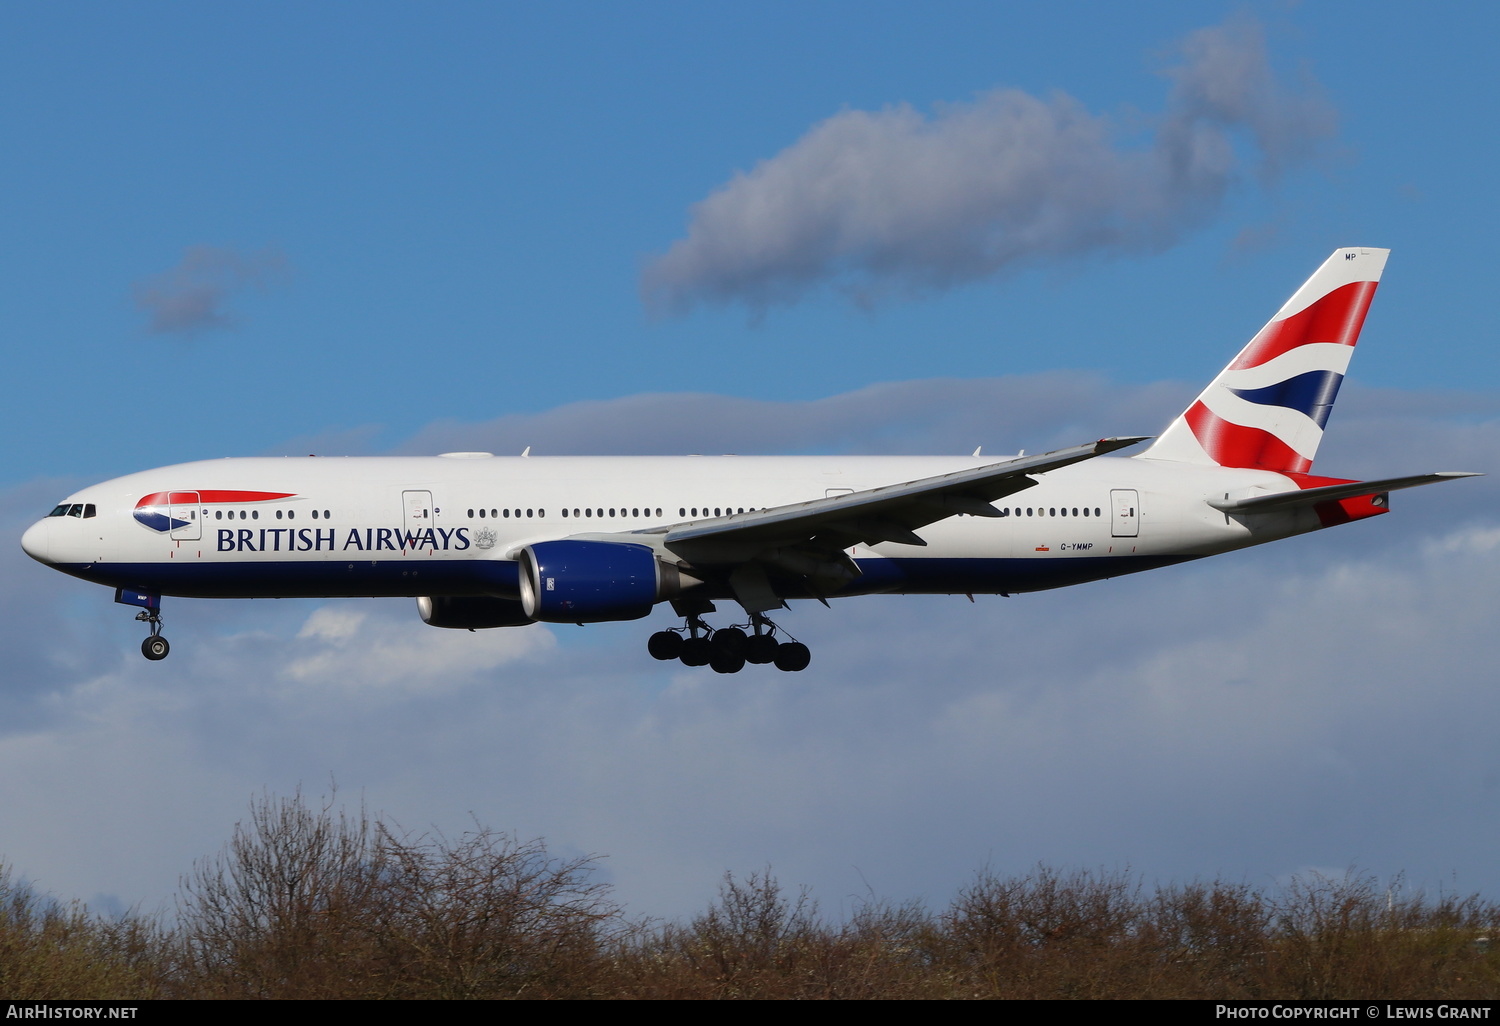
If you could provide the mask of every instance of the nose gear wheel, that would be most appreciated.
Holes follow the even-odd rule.
[[[147,608],[138,613],[135,618],[138,621],[148,623],[150,634],[142,643],[141,650],[145,658],[152,661],[158,661],[166,658],[170,651],[168,640],[160,635],[162,619],[158,608]]]

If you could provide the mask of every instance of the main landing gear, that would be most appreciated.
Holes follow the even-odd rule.
[[[788,673],[805,669],[810,664],[810,652],[807,646],[792,639],[781,641],[774,635],[786,632],[760,614],[751,614],[749,635],[740,625],[714,630],[697,615],[687,617],[684,627],[665,630],[653,634],[648,641],[648,650],[653,657],[663,661],[677,659],[687,666],[709,666],[717,673],[737,673],[747,664],[771,664]]]

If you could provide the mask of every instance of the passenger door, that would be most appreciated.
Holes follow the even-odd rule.
[[[168,514],[171,526],[170,536],[174,541],[199,540],[201,536],[201,515],[200,494],[196,491],[175,491],[169,493]]]
[[[1137,489],[1113,489],[1111,493],[1112,523],[1112,536],[1118,538],[1132,538],[1139,536],[1139,501]]]

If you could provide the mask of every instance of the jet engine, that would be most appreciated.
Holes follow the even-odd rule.
[[[647,616],[655,603],[679,595],[685,583],[677,566],[660,560],[649,546],[631,543],[581,540],[560,540],[534,544],[523,549],[519,555],[521,605],[526,615],[543,622],[580,623],[638,619]],[[698,582],[690,577],[686,584]]]
[[[473,630],[477,629],[526,625],[536,620],[526,614],[520,602],[514,599],[487,597],[424,597],[417,598],[418,613],[424,622],[435,627]]]

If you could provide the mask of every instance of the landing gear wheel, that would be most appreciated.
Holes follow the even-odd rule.
[[[170,648],[168,640],[159,635],[154,635],[144,639],[141,648],[143,654],[147,660],[158,661],[165,658],[169,654]]]
[[[746,640],[745,655],[746,661],[752,664],[765,664],[772,663],[775,659],[777,651],[780,646],[776,639],[768,635],[761,634],[750,637]]]
[[[711,643],[716,654],[741,657],[742,663],[748,638],[744,631],[734,627],[727,627],[714,632],[711,639]]]
[[[788,672],[796,672],[805,669],[810,663],[810,651],[807,646],[799,642],[790,642],[779,645],[775,653],[774,662],[778,669]]]
[[[678,658],[682,652],[684,641],[681,635],[669,630],[664,630],[651,635],[648,644],[648,650],[651,656],[658,660],[672,660]]]
[[[710,660],[710,666],[715,672],[723,674],[736,673],[745,667],[746,660],[744,655],[739,653],[715,651]]]
[[[680,660],[685,666],[701,666],[710,664],[712,656],[712,646],[709,639],[701,637],[684,639],[681,647]]]

